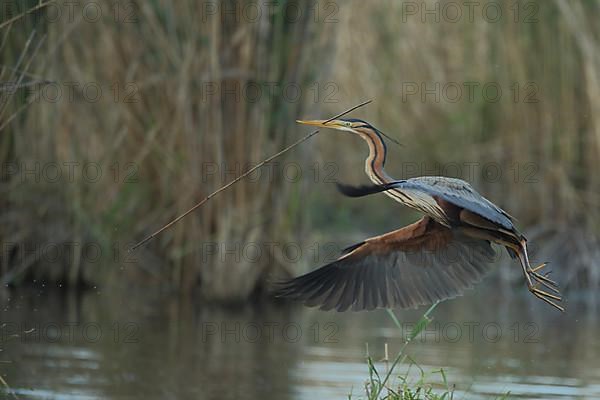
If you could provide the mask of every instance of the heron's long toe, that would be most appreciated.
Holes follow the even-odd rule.
[[[537,284],[529,286],[529,290],[538,298],[544,301],[564,313],[564,308],[555,303],[562,301],[562,297],[549,293],[537,288]]]
[[[558,289],[558,284],[554,281],[547,277],[550,275],[551,271],[549,271],[542,275],[537,271],[539,271],[548,264],[547,263],[543,263],[538,266],[534,268],[526,270],[527,272],[536,282],[541,284],[550,290],[560,295],[560,291]]]

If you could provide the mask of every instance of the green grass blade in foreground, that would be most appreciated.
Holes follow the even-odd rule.
[[[369,369],[369,379],[366,385],[366,395],[369,400],[379,400],[384,388],[389,392],[382,399],[395,400],[409,400],[416,399],[443,400],[450,400],[454,399],[455,387],[449,384],[445,370],[441,368],[433,373],[441,375],[442,382],[441,383],[445,388],[444,393],[438,394],[435,393],[432,385],[427,383],[425,379],[426,375],[425,371],[421,369],[415,360],[405,354],[405,350],[409,343],[417,337],[420,333],[424,331],[429,324],[434,319],[430,316],[439,302],[435,302],[423,315],[416,324],[403,344],[394,361],[382,381],[374,364],[371,356],[367,353],[367,362]],[[399,363],[403,362],[408,359],[409,366],[404,376],[397,376],[401,382],[398,388],[390,388],[386,386],[391,375]],[[420,370],[420,378],[414,383],[409,382],[410,368],[415,367]],[[392,310],[388,309],[386,311],[398,329],[402,329],[400,321]],[[506,399],[510,397],[510,392],[508,392],[497,399]]]
[[[392,309],[386,309],[386,310],[388,314],[395,324],[398,329],[401,330],[402,330],[401,324]]]
[[[439,303],[437,300],[424,314],[417,323],[415,327],[408,338],[402,346],[399,352],[387,373],[383,381],[379,387],[374,399],[378,399],[381,392],[387,383],[388,380],[397,365],[404,356],[404,351],[407,345],[417,336],[423,331],[432,320],[430,316],[433,311]],[[399,321],[396,317],[392,310],[388,309],[388,313],[392,318],[392,319],[399,329],[402,329]]]

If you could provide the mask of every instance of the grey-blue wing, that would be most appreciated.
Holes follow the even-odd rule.
[[[470,184],[460,179],[432,176],[426,176],[400,181],[390,185],[393,187],[405,190],[416,190],[424,192],[432,196],[436,196],[457,206],[477,214],[509,230],[515,230],[513,223],[513,219],[510,215],[474,190]]]

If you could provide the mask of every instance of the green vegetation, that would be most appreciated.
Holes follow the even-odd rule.
[[[365,384],[365,400],[378,400],[382,399],[391,400],[449,400],[454,399],[455,388],[448,381],[444,370],[425,372],[406,352],[408,345],[425,330],[432,320],[431,314],[440,302],[436,302],[427,310],[414,327],[391,364],[387,365],[385,374],[379,372],[371,356],[367,354],[367,361],[369,376]],[[398,329],[402,332],[402,327],[396,316],[392,310],[387,310]],[[410,378],[413,367],[419,371],[418,378]],[[407,365],[406,371],[402,374],[397,372],[398,367]],[[356,397],[350,394],[349,399],[359,399],[364,397]],[[439,376],[436,383],[431,382],[437,374]],[[510,393],[508,393],[498,399],[507,399]]]
[[[367,362],[369,369],[369,378],[365,386],[366,395],[368,400],[377,400],[381,398],[383,393],[388,393],[384,398],[391,399],[444,399],[452,395],[453,390],[449,388],[444,372],[440,369],[440,373],[444,381],[447,391],[441,395],[434,393],[432,386],[424,381],[426,374],[421,369],[421,378],[416,382],[411,382],[409,378],[410,365],[404,376],[398,376],[400,383],[395,383],[391,381],[397,366],[404,363],[409,357],[405,351],[410,342],[418,336],[427,326],[432,321],[431,314],[439,302],[435,302],[425,313],[417,323],[409,336],[401,347],[397,355],[383,377],[379,373],[370,355],[367,356]],[[397,327],[401,330],[400,324],[392,310],[387,310]]]
[[[370,373],[369,383],[366,388],[366,398],[369,400],[376,400],[382,398],[390,400],[416,400],[420,399],[429,400],[449,400],[454,398],[454,390],[447,381],[443,369],[426,374],[422,369],[418,380],[413,381],[408,377],[411,367],[415,364],[410,364],[405,375],[396,377],[400,381],[393,387],[383,388],[379,380],[373,379],[373,375],[377,376],[377,372],[374,367],[370,366],[373,370]],[[440,382],[436,384],[431,384],[432,376],[440,374]],[[382,393],[386,395],[381,396]]]

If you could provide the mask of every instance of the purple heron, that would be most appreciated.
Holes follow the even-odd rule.
[[[478,193],[466,181],[445,177],[428,176],[394,181],[384,170],[387,151],[382,132],[361,119],[336,119],[328,120],[296,121],[302,124],[343,131],[358,135],[368,143],[369,154],[365,162],[365,170],[373,185],[361,186],[338,185],[339,190],[347,196],[356,197],[382,192],[402,204],[423,213],[424,217],[412,224],[382,235],[369,238],[344,250],[340,258],[329,264],[299,277],[280,283],[277,295],[302,302],[308,306],[319,306],[322,310],[356,311],[380,308],[411,308],[458,296],[478,282],[492,268],[495,254],[492,243],[505,247],[512,258],[518,258],[529,290],[532,294],[559,310],[565,310],[558,304],[562,299],[556,283],[548,278],[548,273],[540,273],[546,262],[534,268],[530,266],[525,237],[514,227],[514,218]]]

